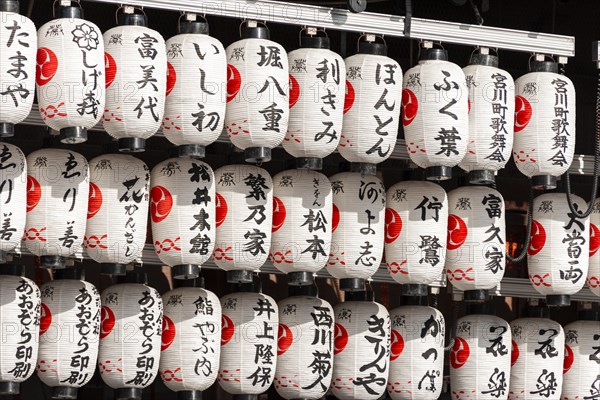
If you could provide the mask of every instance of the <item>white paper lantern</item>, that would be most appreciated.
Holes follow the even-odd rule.
[[[221,307],[218,296],[209,291],[201,288],[191,287],[181,287],[163,294],[164,309],[162,339],[162,349],[160,363],[160,374],[165,385],[171,390],[177,392],[179,397],[198,398],[199,392],[206,390],[216,381],[218,373],[220,356],[221,324]]]
[[[106,104],[103,117],[103,125],[107,133],[119,140],[119,151],[130,152],[144,151],[146,139],[154,135],[162,123],[164,110],[167,84],[167,67],[165,43],[163,37],[156,31],[148,28],[145,14],[119,14],[119,25],[105,32],[103,36],[106,50],[105,58],[106,68]]]
[[[439,49],[422,49],[420,62],[405,73],[402,93],[403,121],[406,144],[410,159],[420,167],[427,169],[427,179],[438,180],[451,179],[451,168],[459,164],[466,154],[469,141],[468,92],[465,75],[458,65],[448,62],[447,51]]]
[[[225,120],[227,65],[225,50],[220,41],[208,35],[208,24],[197,21],[186,21],[179,24],[179,35],[173,37],[166,42],[167,54],[167,94],[162,124],[163,132],[169,141],[180,147],[178,149],[180,155],[204,156],[204,147],[214,142],[222,132]]]
[[[273,182],[269,173],[265,170],[256,166],[238,165],[228,165],[215,170],[216,194],[216,237],[214,255],[214,260],[217,265],[228,272],[228,282],[252,282],[252,272],[258,271],[267,259],[272,239],[273,203]]]
[[[162,262],[173,267],[172,276],[178,279],[188,279],[198,277],[200,273],[200,265],[207,261],[213,252],[216,232],[215,203],[216,196],[214,174],[209,165],[195,159],[182,157],[165,160],[152,169],[151,212],[152,233],[155,251]]]
[[[514,127],[514,81],[509,73],[498,68],[498,56],[478,53],[472,56],[470,65],[463,68],[468,89],[469,109],[469,141],[466,154],[459,165],[465,171],[470,172],[469,179],[471,183],[492,183],[495,179],[495,173],[505,167],[512,154],[512,150]]]
[[[0,6],[0,19],[1,23],[0,36],[0,84],[2,88],[0,96],[0,137],[8,137],[14,135],[14,125],[23,121],[28,116],[33,104],[36,72],[35,67],[37,35],[36,28],[33,22],[25,16],[19,15],[19,1],[3,2]]]
[[[437,400],[442,391],[443,383],[445,324],[444,316],[437,310],[426,306],[413,305],[398,307],[390,312],[391,323],[390,368],[388,387],[388,394],[394,400]]]
[[[522,318],[510,322],[512,337],[511,372],[509,399],[514,400],[544,399],[559,400],[562,388],[565,338],[563,329],[558,323],[546,318]]]
[[[448,194],[448,202],[449,206],[446,266],[448,279],[454,287],[465,292],[465,299],[475,301],[485,300],[488,295],[487,291],[497,286],[504,276],[506,240],[505,223],[505,206],[503,196],[497,191],[488,187],[478,186],[466,186],[455,189]]]
[[[274,385],[279,395],[288,400],[297,399],[317,400],[322,398],[328,390],[331,383],[332,375],[334,351],[333,345],[334,337],[334,314],[331,305],[327,302],[316,297],[302,296],[293,296],[278,302],[279,312],[279,319],[277,361],[277,368],[274,379]]]
[[[593,208],[592,212],[590,215],[590,227],[589,250],[589,266],[587,280],[587,285],[596,296],[600,296],[600,253],[597,252],[600,248],[600,199],[596,199]]]
[[[583,399],[587,400],[600,398],[600,321],[596,320],[582,320],[574,322],[565,326],[565,342],[566,340],[565,353],[564,371],[561,400]]]
[[[126,271],[126,264],[141,260],[146,237],[149,194],[150,171],[144,162],[130,155],[116,154],[106,154],[97,157],[90,161],[90,188],[88,214],[85,245],[89,256],[101,265],[101,273],[108,274],[124,275]],[[158,200],[152,202],[152,210],[155,210]]]
[[[378,269],[382,261],[384,242],[386,193],[383,184],[376,176],[350,172],[342,172],[330,177],[333,195],[332,237],[331,252],[328,263],[327,270],[334,277],[340,279],[340,287],[344,290],[364,290],[365,280],[370,278]]]
[[[218,381],[222,389],[233,395],[257,395],[267,391],[272,384],[277,366],[278,304],[270,297],[262,293],[240,292],[227,295],[221,298],[222,314],[222,325],[221,354]]]
[[[311,166],[315,169],[321,169],[322,159],[335,151],[338,145],[342,131],[342,125],[344,105],[345,64],[341,56],[329,49],[329,37],[301,36],[301,48],[293,51],[288,54],[290,80],[290,107],[288,129],[282,144],[285,150],[296,158],[301,158],[296,162]]]
[[[153,288],[141,283],[125,283],[111,286],[102,292],[102,304],[100,338],[98,362],[101,377],[105,384],[116,390],[116,399],[142,399],[142,389],[151,385],[157,376],[160,361],[163,306],[159,293]]]
[[[334,308],[335,325],[334,362],[331,391],[339,400],[373,400],[378,399],[385,394],[388,376],[390,349],[390,317],[388,311],[381,304],[370,301],[347,301],[337,304]]]
[[[5,143],[0,143],[0,262],[5,259],[5,253],[15,250],[21,244],[22,234],[24,230],[26,221],[27,201],[27,166],[25,156],[19,148],[11,144]]]
[[[312,275],[324,267],[328,261],[331,247],[332,223],[332,196],[331,185],[326,176],[318,172],[307,170],[286,170],[273,177],[274,191],[273,233],[270,256],[273,263],[278,269],[288,275],[288,283],[298,285],[307,285],[313,282]]]
[[[576,124],[576,98],[574,86],[570,79],[563,75],[558,74],[558,65],[552,62],[540,62],[534,61],[531,66],[533,71],[517,79],[515,83],[516,87],[514,141],[513,155],[515,163],[520,172],[532,179],[532,185],[538,189],[550,189],[556,187],[556,178],[568,170],[572,162],[575,148]]]
[[[101,302],[100,295],[96,287],[86,281],[75,279],[60,279],[45,283],[41,288],[42,302],[42,310],[39,351],[37,365],[37,374],[41,381],[52,388],[52,398],[77,399],[77,389],[88,383],[93,377],[96,367],[99,343]]]
[[[25,231],[25,242],[28,249],[35,255],[41,257],[41,265],[48,267],[60,267],[62,261],[56,257],[72,257],[81,252],[86,228],[86,212],[88,207],[89,175],[88,161],[81,155],[68,150],[60,149],[43,149],[30,153],[27,157],[27,215]]]
[[[34,282],[27,278],[19,276],[0,275],[0,301],[2,305],[0,309],[0,325],[6,328],[0,343],[0,395],[19,395],[19,384],[30,378],[35,371],[38,349],[38,338],[40,327],[40,310],[41,306],[40,291]]]
[[[385,237],[385,254],[387,266],[393,279],[398,283],[413,285],[429,285],[436,281],[440,280],[444,267],[448,217],[448,200],[445,190],[435,183],[423,181],[405,181],[388,188],[385,217],[386,232]]]
[[[589,259],[588,252],[590,239],[589,234],[589,218],[581,219],[574,216],[570,210],[564,193],[546,193],[535,198],[533,205],[533,217],[527,261],[529,278],[536,291],[546,296],[547,303],[556,306],[565,306],[570,304],[570,296],[580,291],[584,285],[588,272]],[[585,202],[579,197],[574,195],[573,200],[577,209],[582,210],[587,207]]]
[[[510,327],[507,322],[500,318],[492,315],[471,315],[460,318],[457,322],[457,335],[453,346],[450,352],[450,373],[452,398],[459,400],[507,400],[509,392],[511,357],[511,334]]]
[[[386,56],[388,47],[384,44],[371,42],[359,42],[359,53],[346,59],[346,93],[344,111],[343,130],[338,148],[341,155],[348,161],[375,164],[380,163],[390,157],[395,147],[400,120],[401,104],[402,71],[400,65],[392,59]]]
[[[269,30],[265,27],[251,26],[255,21],[249,21],[247,26],[241,27],[243,39],[230,44],[226,49],[227,61],[227,105],[225,123],[228,136],[235,146],[245,151],[245,159],[249,162],[269,161],[271,157],[271,149],[281,144],[287,131],[289,114],[288,59],[285,49],[279,44],[269,40]]]

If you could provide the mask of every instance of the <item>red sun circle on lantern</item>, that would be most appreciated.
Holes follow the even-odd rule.
[[[400,333],[396,330],[392,330],[391,333],[390,359],[392,361],[396,360],[400,356],[404,349],[405,345],[404,340]]]
[[[102,194],[100,188],[94,183],[90,181],[89,196],[88,207],[87,218],[89,219],[93,217],[98,213],[101,208],[103,200]]]
[[[166,350],[173,342],[176,336],[176,327],[172,320],[167,316],[163,315],[162,328],[161,347],[161,351]]]
[[[27,177],[27,212],[32,211],[38,204],[41,198],[42,194],[41,186],[37,180],[33,176],[29,175]]]
[[[447,249],[450,250],[456,250],[465,242],[468,235],[468,229],[464,221],[458,215],[450,214],[448,218],[448,226]]]
[[[416,117],[418,110],[418,100],[415,94],[409,89],[403,89],[402,92],[402,118],[403,126],[409,125]]]
[[[170,193],[167,189],[162,186],[156,186],[151,189],[150,197],[151,197],[150,201],[151,215],[153,222],[158,223],[164,220],[169,214],[171,210],[173,205],[173,201],[172,197]]]
[[[386,208],[385,215],[385,243],[388,244],[393,243],[399,236],[401,232],[402,228],[402,221],[400,216],[394,209],[390,208]]]
[[[223,346],[227,344],[232,338],[233,337],[235,332],[235,328],[234,324],[230,318],[226,315],[222,315],[222,320],[221,318],[222,325],[221,346]]]
[[[332,218],[332,232],[334,232],[337,228],[340,221],[340,213],[338,207],[334,204],[333,203]]]
[[[574,354],[572,350],[569,346],[565,344],[565,354],[563,368],[563,374],[565,374],[569,371],[573,364],[574,360]]]
[[[177,74],[174,68],[170,62],[167,62],[167,64],[166,93],[167,97],[173,89],[176,83]]]
[[[216,226],[218,227],[225,221],[227,214],[228,210],[228,206],[226,201],[224,197],[220,194],[216,192]]]
[[[279,324],[278,331],[278,344],[277,355],[280,356],[286,352],[291,346],[293,342],[293,335],[289,327],[284,324]]]
[[[540,252],[543,248],[545,244],[546,240],[546,232],[542,224],[533,219],[532,224],[530,242],[527,252],[531,256],[535,255]]]
[[[347,345],[349,339],[347,331],[344,326],[338,323],[335,323],[334,330],[334,355],[340,353],[344,350]]]
[[[355,91],[352,84],[347,80],[346,81],[345,90],[344,109],[343,114],[347,113],[352,107],[354,103],[355,99]]]
[[[273,217],[272,232],[278,231],[283,225],[285,221],[286,215],[286,208],[283,202],[279,198],[274,196],[273,199]]]
[[[42,86],[48,83],[52,80],[56,73],[58,68],[58,60],[54,52],[48,48],[44,47],[37,50],[36,63],[36,81],[38,86]]]
[[[50,310],[48,306],[47,305],[42,303],[41,305],[40,326],[40,335],[42,335],[47,332],[47,331],[51,325],[52,321],[52,315]]]
[[[531,119],[532,115],[532,108],[530,103],[525,97],[521,96],[516,96],[515,101],[515,116],[514,129],[515,133],[521,131],[527,126]]]
[[[100,340],[108,336],[114,328],[116,319],[114,313],[110,308],[106,306],[102,306],[101,311],[101,325]]]
[[[297,102],[300,96],[300,87],[298,83],[298,82],[294,76],[290,74],[289,77],[289,108],[292,108]]]
[[[520,352],[517,343],[513,340],[512,340],[511,359],[511,367],[514,366],[517,361],[520,354]]]
[[[238,70],[232,65],[228,63],[227,68],[227,102],[229,102],[235,98],[239,92],[241,85],[241,76]]]
[[[600,229],[594,224],[590,223],[590,249],[589,256],[591,257],[595,255],[600,247]]]
[[[105,70],[105,88],[109,88],[113,83],[115,79],[117,71],[117,66],[115,61],[113,57],[109,53],[105,52],[104,54]]]
[[[450,353],[450,363],[453,369],[457,369],[465,365],[469,357],[470,353],[470,349],[467,341],[462,338],[457,336],[454,343]]]

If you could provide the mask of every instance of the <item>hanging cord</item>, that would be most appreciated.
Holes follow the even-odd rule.
[[[410,37],[411,28],[412,12],[412,0],[405,0],[405,12],[404,29],[403,33],[405,37]]]
[[[470,0],[470,4],[476,19],[478,25],[483,25],[484,21],[483,17],[481,15],[479,8],[475,4],[473,0]]]
[[[533,215],[534,190],[530,181],[529,190],[529,198],[527,215],[527,219],[526,236],[524,246],[521,252],[518,256],[514,257],[507,253],[505,258],[512,263],[517,264],[521,262],[525,259],[530,244]]]

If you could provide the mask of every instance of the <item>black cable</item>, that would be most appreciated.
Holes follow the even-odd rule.
[[[529,199],[527,217],[527,221],[526,236],[525,240],[524,247],[519,255],[513,258],[510,254],[506,253],[506,259],[512,263],[518,264],[524,260],[527,254],[528,249],[530,244],[532,223],[533,219],[533,211],[534,191],[533,187],[530,181],[529,190]]]
[[[403,33],[405,37],[410,37],[411,30],[412,10],[412,0],[405,0],[405,8],[406,8],[405,12],[404,29]]]

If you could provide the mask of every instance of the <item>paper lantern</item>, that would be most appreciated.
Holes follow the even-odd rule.
[[[379,399],[385,393],[388,377],[390,342],[390,317],[388,311],[381,304],[371,301],[345,301],[334,306],[335,326],[334,353],[334,361],[331,391],[339,400],[372,400]]]
[[[478,186],[466,186],[455,189],[448,194],[448,201],[449,207],[446,264],[447,275],[450,282],[456,289],[464,291],[464,298],[468,301],[483,301],[487,299],[489,290],[497,286],[504,276],[506,240],[505,223],[505,206],[503,196],[497,191],[488,187]]]
[[[28,379],[35,371],[36,362],[38,351],[38,337],[40,329],[40,310],[41,304],[39,288],[30,279],[20,276],[0,275],[0,301],[2,305],[0,309],[0,323],[5,329],[4,337],[0,342],[0,395],[18,395],[20,390],[20,383]]]
[[[445,190],[435,183],[423,181],[405,181],[392,186],[387,193],[387,207],[385,213],[385,254],[387,266],[393,279],[397,282],[417,290],[422,296],[427,294],[426,286],[440,280],[444,267],[448,217],[448,200]]]
[[[531,72],[517,79],[515,83],[515,131],[513,154],[515,163],[520,172],[532,179],[532,185],[537,189],[551,189],[556,187],[556,178],[566,172],[569,168],[573,159],[575,147],[576,103],[575,89],[571,80],[564,75],[558,75],[558,66],[555,62],[539,61],[533,61],[530,65]]]
[[[205,147],[214,142],[222,132],[224,124],[226,102],[225,97],[227,62],[225,51],[220,41],[208,35],[208,23],[187,19],[179,24],[179,35],[173,37],[166,42],[167,54],[167,94],[162,124],[163,132],[169,141],[177,145],[179,154],[200,157],[204,157]]]
[[[103,117],[103,125],[107,133],[118,140],[120,152],[139,152],[145,150],[145,140],[154,135],[160,127],[163,117],[167,84],[167,67],[165,43],[163,37],[156,31],[148,28],[145,14],[127,13],[129,7],[125,7],[125,13],[118,14],[119,25],[105,32],[103,36],[106,50],[105,58],[107,79],[106,86],[106,104]]]
[[[458,65],[448,62],[447,50],[439,49],[421,49],[421,56],[418,64],[406,72],[404,76],[402,99],[404,133],[408,152],[411,160],[420,167],[426,169],[427,179],[436,180],[443,180],[452,178],[452,167],[457,166],[466,154],[469,141],[468,92],[465,75]]]
[[[589,259],[588,252],[590,239],[589,228],[589,218],[582,219],[575,216],[570,210],[564,193],[548,193],[535,197],[533,205],[533,217],[530,242],[527,252],[527,261],[529,278],[536,291],[546,296],[547,304],[553,306],[568,306],[570,302],[570,295],[575,294],[581,290],[588,274]],[[574,195],[573,199],[575,208],[581,210],[587,207],[585,202],[579,197]]]
[[[273,263],[278,269],[288,275],[288,283],[295,285],[310,285],[313,281],[313,274],[317,272],[327,264],[329,257],[331,245],[332,225],[332,197],[331,184],[325,175],[314,171],[306,170],[286,170],[273,177],[274,188],[273,208],[273,230],[270,256]]]
[[[437,310],[428,306],[410,305],[396,308],[390,312],[392,330],[391,334],[389,379],[387,388],[389,396],[394,400],[437,400],[442,391],[443,383],[445,324],[444,316]]]
[[[589,256],[589,266],[587,280],[587,284],[590,289],[596,296],[600,296],[600,253],[597,252],[600,248],[600,199],[596,199],[593,208],[592,212],[589,217],[590,221]]]
[[[152,233],[155,251],[162,262],[173,267],[172,276],[178,279],[197,278],[200,274],[200,265],[208,260],[214,249],[216,227],[215,204],[216,199],[214,173],[209,165],[195,159],[182,157],[165,160],[157,165],[152,171],[151,212]]]
[[[6,261],[6,253],[14,250],[21,245],[22,233],[25,229],[27,205],[27,167],[25,155],[19,148],[11,144],[5,143],[0,143],[0,202],[1,206],[0,219],[0,264]]]
[[[51,387],[51,398],[70,399],[77,399],[77,389],[88,383],[92,378],[96,368],[100,329],[100,319],[101,301],[99,292],[93,285],[74,276],[75,279],[60,279],[48,282],[41,287],[42,303],[42,310],[40,340],[37,367],[37,374],[41,381]]]
[[[160,360],[163,305],[159,293],[153,288],[141,283],[145,278],[134,275],[128,277],[129,283],[118,284],[109,287],[102,292],[102,302],[100,340],[98,362],[101,377],[105,384],[116,390],[115,399],[120,400],[142,399],[142,389],[152,384],[158,373]]]
[[[383,184],[376,176],[350,172],[342,172],[330,177],[333,195],[332,238],[331,251],[327,267],[328,272],[336,278],[340,279],[340,289],[349,291],[364,290],[365,280],[370,278],[378,269],[382,260],[384,244],[385,216],[386,193]]]
[[[86,228],[86,211],[88,207],[89,177],[88,161],[81,155],[68,150],[50,148],[32,152],[27,157],[27,215],[25,231],[25,241],[27,249],[35,255],[40,256],[41,266],[46,267],[59,268],[65,264],[61,257],[72,257],[81,252]]]
[[[469,315],[458,319],[457,324],[457,335],[450,353],[450,374],[452,398],[458,400],[490,400],[494,399],[507,400],[509,392],[511,357],[511,333],[509,324],[502,319],[492,315]]]
[[[276,302],[270,297],[262,293],[238,292],[221,297],[222,316],[221,354],[218,381],[222,389],[233,395],[247,395],[241,398],[249,399],[268,390],[273,381],[277,366],[278,314],[278,307]]]
[[[0,30],[0,80],[2,87],[2,92],[0,96],[0,137],[9,137],[14,135],[14,125],[24,121],[29,114],[34,101],[35,77],[35,66],[37,34],[35,24],[25,16],[19,15],[19,1],[3,1],[0,5],[0,19],[3,29]]]
[[[465,156],[459,164],[461,168],[469,173],[469,182],[477,184],[489,184],[495,182],[495,173],[505,167],[512,154],[512,150],[514,127],[514,81],[509,73],[498,68],[498,57],[493,55],[478,53],[472,55],[470,65],[463,68],[468,89],[469,109],[469,141]]]
[[[216,238],[213,258],[216,265],[227,271],[228,282],[251,282],[253,272],[258,271],[267,259],[272,238],[273,202],[273,181],[267,171],[259,167],[242,165],[228,165],[215,170],[216,194]]]
[[[562,388],[562,400],[580,399],[596,399],[600,397],[600,322],[597,317],[592,320],[580,320],[567,325],[564,327],[566,344],[563,373],[564,372]]]
[[[358,54],[349,57],[345,60],[346,70],[346,92],[344,110],[343,130],[338,148],[341,155],[350,162],[359,163],[377,164],[384,161],[391,156],[395,146],[400,118],[401,102],[402,71],[400,65],[395,61],[387,56],[387,45],[368,41],[360,41]]]
[[[227,106],[225,118],[225,124],[228,136],[235,146],[245,151],[245,159],[249,162],[269,161],[271,157],[271,149],[281,144],[287,131],[289,114],[288,59],[285,49],[279,44],[269,40],[269,31],[267,27],[256,26],[256,21],[248,21],[248,24],[241,27],[242,39],[229,45],[226,50],[227,60]]]
[[[101,273],[105,274],[124,275],[126,271],[126,265],[141,260],[146,238],[149,191],[150,171],[144,162],[130,155],[116,154],[106,154],[94,158],[90,163],[91,176],[85,245],[89,256],[100,264]],[[153,201],[153,209],[160,199]]]
[[[288,129],[282,144],[284,148],[288,153],[297,158],[297,167],[304,166],[314,169],[322,169],[322,159],[335,151],[341,137],[344,105],[345,64],[343,59],[336,53],[330,50],[330,42],[328,37],[310,36],[301,36],[300,42],[301,48],[288,53],[290,89],[290,105]],[[309,34],[312,28],[308,28]]]
[[[202,392],[211,386],[216,380],[218,373],[220,354],[221,326],[221,307],[218,297],[210,291],[197,287],[181,287],[163,294],[164,311],[162,335],[162,347],[160,363],[160,374],[165,385],[171,390],[177,392],[179,399],[199,399]]]
[[[274,385],[277,393],[286,400],[298,399],[317,400],[322,398],[328,390],[331,383],[334,352],[333,345],[334,335],[334,317],[333,310],[328,302],[313,296],[293,296],[278,302],[279,312],[278,347],[277,352],[277,368],[274,379]]]
[[[511,371],[509,399],[514,400],[537,399],[548,399],[559,400],[562,388],[564,355],[564,331],[558,323],[546,318],[522,318],[510,322],[512,337]]]

